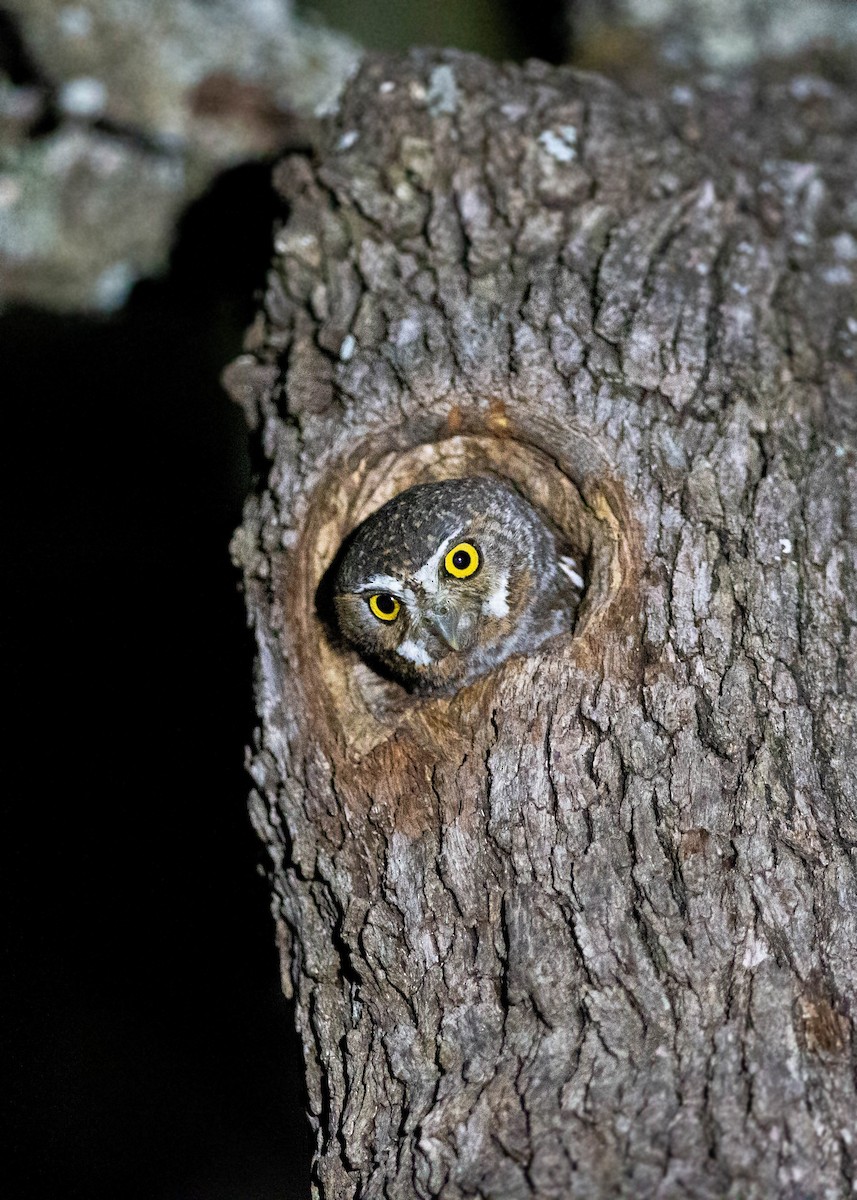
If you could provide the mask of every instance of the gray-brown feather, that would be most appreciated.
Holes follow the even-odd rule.
[[[583,586],[579,566],[561,551],[554,532],[538,511],[510,485],[492,477],[475,476],[415,486],[396,496],[366,520],[351,536],[334,579],[334,600],[341,632],[363,655],[415,691],[454,690],[492,669],[512,654],[534,650],[549,638],[571,629]],[[460,542],[478,549],[479,566],[470,578],[455,578],[444,567],[444,554]],[[369,605],[370,595],[391,595],[401,604],[396,618],[386,622],[373,615]],[[457,650],[437,630],[442,622],[452,623]]]

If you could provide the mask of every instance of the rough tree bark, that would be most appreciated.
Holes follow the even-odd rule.
[[[322,1197],[842,1197],[855,1189],[857,855],[857,512],[856,105],[852,93],[810,75],[681,92],[658,108],[594,77],[542,66],[500,67],[466,56],[415,54],[403,62],[369,59],[346,93],[317,156],[284,161],[275,178],[288,205],[262,310],[227,381],[257,430],[265,475],[235,542],[258,641],[258,738],[252,757],[254,821],[268,848],[286,991],[294,991],[318,1146],[313,1194]],[[316,589],[344,534],[391,494],[419,480],[485,469],[507,474],[573,536],[587,556],[588,588],[576,631],[453,696],[419,701],[376,679],[334,640],[316,611]]]

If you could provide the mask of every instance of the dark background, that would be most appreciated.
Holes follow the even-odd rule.
[[[239,350],[266,268],[275,208],[266,164],[253,164],[225,175],[183,219],[167,277],[137,286],[123,313],[102,321],[18,310],[0,317],[0,382],[4,404],[7,490],[2,654],[12,712],[3,850],[4,977],[9,1005],[4,1031],[12,1066],[3,1115],[14,1158],[2,1188],[8,1196],[126,1200],[286,1200],[307,1197],[311,1140],[303,1108],[302,1063],[291,1011],[281,995],[262,854],[247,818],[243,749],[252,731],[252,646],[228,546],[251,477],[243,419],[219,387],[219,371]],[[535,2],[504,8],[514,56],[562,57],[556,4]]]

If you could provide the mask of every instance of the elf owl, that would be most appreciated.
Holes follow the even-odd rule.
[[[333,580],[333,596],[340,630],[365,658],[416,692],[452,691],[487,672],[514,653],[534,650],[548,639],[572,627],[583,584],[575,561],[561,553],[556,535],[539,513],[511,486],[495,478],[478,476],[417,485],[399,494],[364,521],[352,535],[342,553]]]

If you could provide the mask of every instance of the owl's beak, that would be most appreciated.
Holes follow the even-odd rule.
[[[461,613],[452,608],[444,612],[432,610],[426,615],[427,623],[449,646],[452,650],[457,651],[462,650],[463,644],[460,627],[461,621]]]

